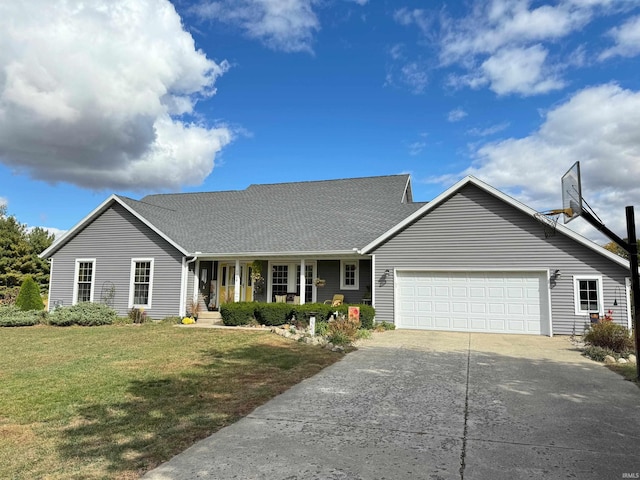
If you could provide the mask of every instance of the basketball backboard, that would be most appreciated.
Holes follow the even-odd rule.
[[[580,167],[579,160],[562,176],[562,198],[564,222],[565,224],[582,214],[582,197],[581,188]]]

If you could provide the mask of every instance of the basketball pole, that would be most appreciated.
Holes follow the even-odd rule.
[[[634,325],[636,357],[636,372],[637,380],[640,380],[640,349],[640,282],[638,270],[638,251],[635,224],[634,211],[634,206],[626,206],[626,213],[629,253],[631,273],[631,283],[634,309]]]
[[[608,228],[586,210],[582,210],[581,217],[597,229],[614,241],[621,247],[628,252],[629,256],[631,276],[631,285],[633,302],[634,332],[634,337],[636,356],[636,378],[640,381],[640,340],[640,276],[638,270],[638,251],[635,224],[634,206],[626,206],[627,235],[628,241],[625,241]]]

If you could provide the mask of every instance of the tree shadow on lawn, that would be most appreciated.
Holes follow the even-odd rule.
[[[184,450],[197,441],[244,416],[261,404],[340,358],[317,349],[309,349],[301,355],[296,344],[282,346],[254,345],[225,351],[212,349],[200,353],[201,362],[186,373],[133,381],[129,385],[125,400],[116,403],[83,405],[78,408],[75,421],[62,431],[61,456],[83,470],[77,478],[105,477],[114,478],[134,478]]]

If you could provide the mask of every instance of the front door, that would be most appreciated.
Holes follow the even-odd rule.
[[[218,275],[219,283],[219,300],[220,304],[225,303],[230,303],[234,302],[235,284],[236,266],[235,262],[226,263],[222,262],[219,265]],[[250,273],[251,267],[246,263],[240,263],[240,301],[253,301],[253,294]]]

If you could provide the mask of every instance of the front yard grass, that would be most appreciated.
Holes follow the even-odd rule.
[[[140,326],[73,327],[23,327],[1,329],[0,335],[0,478],[25,479],[41,478],[46,479],[135,478],[185,449],[196,441],[239,419],[264,402],[339,359],[340,355],[318,348],[291,341],[264,331],[225,331],[218,329],[181,329],[169,325],[146,325]]]

